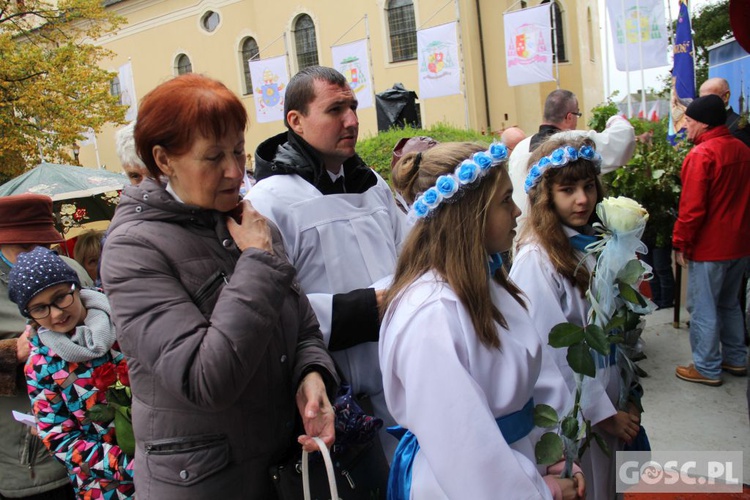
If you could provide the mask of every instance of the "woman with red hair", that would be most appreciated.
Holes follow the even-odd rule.
[[[237,97],[218,81],[192,73],[169,80],[147,94],[140,105],[135,134],[136,149],[152,176],[139,185],[125,187],[105,244],[101,275],[110,299],[121,350],[128,357],[133,395],[133,422],[136,441],[135,486],[144,498],[273,499],[275,494],[267,468],[283,459],[294,443],[298,410],[305,430],[296,440],[310,451],[317,448],[311,437],[318,436],[330,446],[334,440],[333,412],[328,398],[335,392],[338,381],[310,305],[297,284],[295,270],[287,260],[279,232],[246,201],[239,202],[246,161],[244,133],[247,122],[246,111]]]

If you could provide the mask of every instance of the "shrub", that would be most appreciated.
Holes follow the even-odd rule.
[[[379,173],[386,181],[390,182],[390,166],[393,148],[399,140],[405,137],[424,136],[429,136],[440,142],[464,141],[469,142],[477,142],[488,146],[492,141],[492,137],[475,131],[456,128],[446,124],[439,123],[428,129],[407,128],[403,129],[394,128],[377,134],[359,141],[357,145],[357,152],[367,164]]]

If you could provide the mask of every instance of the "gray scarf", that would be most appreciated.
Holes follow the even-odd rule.
[[[45,328],[39,328],[38,334],[42,343],[54,351],[64,360],[70,362],[83,362],[98,358],[107,353],[116,341],[115,328],[110,318],[111,312],[109,302],[104,294],[94,290],[82,289],[80,295],[83,305],[88,310],[83,326],[76,327],[75,332],[72,336],[67,333],[55,332]]]

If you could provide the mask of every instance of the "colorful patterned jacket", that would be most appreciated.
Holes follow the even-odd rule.
[[[114,424],[104,427],[86,418],[86,411],[95,404],[106,402],[105,394],[96,388],[92,377],[94,369],[106,363],[118,364],[124,361],[124,355],[113,349],[105,355],[87,362],[78,363],[65,361],[48,347],[42,344],[38,336],[31,338],[32,350],[25,368],[26,379],[33,410],[38,422],[39,435],[50,452],[66,466],[72,483],[80,499],[125,499],[134,497],[133,472],[133,460],[124,453],[115,442]]]

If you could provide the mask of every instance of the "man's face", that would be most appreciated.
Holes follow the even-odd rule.
[[[568,110],[566,117],[565,117],[563,130],[574,130],[577,128],[577,124],[580,112],[578,101],[574,100]]]
[[[724,102],[725,106],[728,104],[730,96],[730,92],[728,88],[721,84],[709,80],[705,82],[701,86],[699,90],[699,97],[703,97],[711,94],[719,96]]]
[[[355,154],[355,147],[358,136],[358,118],[356,113],[358,102],[352,90],[347,86],[342,87],[320,80],[314,80],[314,99],[308,104],[308,111],[306,115],[297,110],[288,111],[287,118],[290,128],[315,149],[321,156],[328,170],[337,173],[341,164]]]
[[[687,139],[693,143],[701,134],[707,130],[708,127],[709,126],[701,122],[695,120],[686,115],[685,116],[687,135]]]

